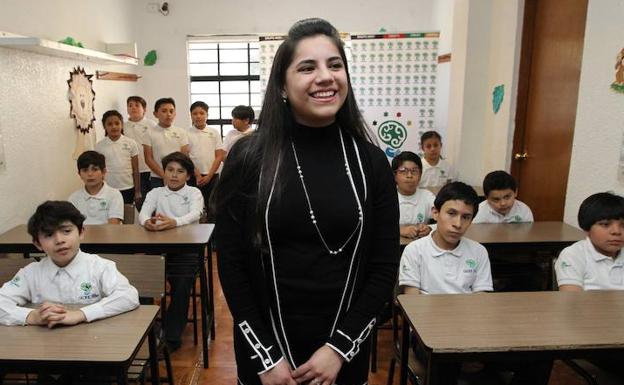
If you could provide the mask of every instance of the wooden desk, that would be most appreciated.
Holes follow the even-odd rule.
[[[419,341],[425,348],[429,360],[425,384],[436,384],[437,364],[444,361],[499,360],[586,358],[615,357],[624,353],[624,334],[621,329],[624,324],[624,292],[610,291],[577,293],[561,292],[532,292],[442,295],[399,295],[398,301],[404,317],[402,338],[401,385],[406,384],[407,369],[405,360],[409,346],[409,327],[414,331]]]
[[[119,253],[123,254],[136,253],[158,254],[177,253],[194,254],[198,256],[198,267],[200,271],[202,314],[201,320],[202,334],[202,343],[204,367],[208,368],[208,324],[210,324],[212,339],[215,335],[213,285],[212,274],[212,258],[208,257],[208,274],[204,262],[204,255],[206,247],[210,240],[215,224],[190,224],[165,231],[155,232],[146,231],[141,225],[93,225],[85,226],[84,238],[81,242],[81,250],[93,253]],[[19,225],[0,236],[0,253],[21,253],[25,254],[39,252],[32,243],[32,239],[28,233],[26,225]]]
[[[22,371],[31,372],[44,368],[58,374],[73,374],[77,372],[85,372],[106,375],[116,375],[120,384],[127,384],[127,371],[145,338],[149,333],[150,361],[152,384],[159,384],[158,361],[156,347],[156,338],[152,327],[160,307],[151,305],[144,305],[132,311],[114,317],[67,327],[56,327],[52,329],[38,326],[0,326],[0,339],[2,347],[0,351],[0,367],[9,371]]]

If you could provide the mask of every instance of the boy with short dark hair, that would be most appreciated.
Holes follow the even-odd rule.
[[[493,290],[488,252],[481,244],[463,237],[478,210],[478,197],[473,188],[461,182],[451,182],[443,187],[436,196],[432,213],[433,217],[437,222],[437,229],[430,234],[407,245],[402,255],[399,276],[399,285],[405,288],[405,293],[440,294],[469,293]]]
[[[579,209],[578,216],[579,225],[587,234],[587,238],[576,243],[562,250],[555,264],[555,270],[560,291],[607,290],[624,290],[624,256],[622,252],[624,245],[624,198],[609,192],[602,192],[590,196],[583,201]]]
[[[192,121],[192,126],[189,130],[189,155],[195,166],[195,173],[196,183],[203,195],[206,212],[209,212],[208,207],[210,196],[218,180],[219,175],[218,171],[225,156],[225,152],[222,148],[222,141],[220,133],[215,129],[207,126],[208,112],[209,109],[207,104],[201,101],[196,101],[191,105],[190,109]]]
[[[124,135],[134,140],[139,147],[138,157],[142,199],[136,204],[139,212],[143,201],[147,193],[151,189],[150,182],[150,170],[146,163],[142,144],[146,141],[146,137],[149,131],[156,124],[145,117],[145,113],[147,106],[145,99],[140,96],[135,96],[127,97],[127,107],[128,119],[124,124]]]
[[[95,151],[85,151],[78,157],[77,166],[79,175],[84,184],[84,188],[72,193],[68,199],[86,218],[85,224],[89,225],[98,224],[120,224],[124,217],[123,196],[118,190],[111,187],[103,180],[106,173],[105,156]]]
[[[176,114],[175,101],[171,98],[162,98],[155,101],[154,115],[158,120],[158,124],[154,126],[152,130],[148,130],[148,132],[143,143],[145,162],[151,170],[151,176],[150,181],[152,188],[163,186],[164,171],[161,167],[160,163],[165,156],[173,152],[179,151],[185,154],[189,154],[188,143],[188,135],[186,130],[173,126]]]
[[[235,142],[239,140],[240,138],[253,132],[251,125],[254,121],[255,115],[253,108],[249,106],[239,105],[232,110],[232,124],[235,129],[227,133],[223,141],[223,145],[221,148],[227,154],[231,149]]]
[[[486,199],[479,206],[479,212],[474,218],[473,223],[509,223],[530,222],[534,221],[531,209],[524,203],[516,199],[517,193],[517,186],[515,180],[511,174],[501,170],[488,173],[485,177],[483,183],[483,188]]]
[[[180,152],[174,152],[162,158],[162,166],[164,170],[164,180],[165,186],[152,189],[147,196],[139,216],[139,223],[150,231],[160,231],[198,222],[204,206],[201,191],[195,187],[189,186],[186,183],[194,173],[194,165],[188,156]],[[187,322],[187,318],[190,292],[195,281],[195,275],[197,263],[197,255],[169,255],[166,261],[168,275],[167,278],[171,287],[171,302],[166,313],[165,331],[167,342],[171,351],[177,350],[181,345],[181,337]]]
[[[28,232],[32,237],[34,245],[47,255],[41,261],[32,263],[19,271],[12,280],[4,284],[0,289],[0,325],[40,325],[50,327],[57,325],[73,325],[113,316],[139,307],[138,292],[116,268],[115,263],[102,258],[94,254],[83,253],[80,249],[80,242],[84,230],[83,225],[85,218],[71,203],[63,201],[47,201],[40,205],[28,222]],[[64,305],[81,305],[81,309],[71,310]],[[35,309],[22,307],[29,303],[38,304]]]
[[[429,234],[432,228],[428,224],[431,218],[431,212],[434,205],[435,196],[431,191],[422,188],[418,188],[422,171],[422,164],[419,156],[411,151],[404,151],[393,158],[391,165],[397,187],[400,215],[399,226],[400,224],[400,236],[408,238],[420,238]]]

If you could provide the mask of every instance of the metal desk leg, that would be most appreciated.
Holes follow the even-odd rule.
[[[410,341],[409,337],[410,333],[409,323],[407,321],[405,317],[402,317],[402,328],[401,345],[400,368],[400,385],[407,385],[408,359],[409,361],[409,347]]]
[[[152,385],[159,385],[160,383],[159,366],[157,348],[156,335],[156,331],[152,322],[148,336],[148,344],[150,356],[150,363],[151,381]]]
[[[201,319],[202,335],[201,333],[202,342],[203,362],[204,368],[208,368],[208,332],[207,327],[208,309],[207,274],[204,259],[205,244],[198,248],[198,260],[200,271],[200,281],[201,311]]]
[[[212,241],[209,241],[207,248],[208,254],[208,285],[209,291],[210,317],[211,339],[214,340],[216,335],[215,326],[214,287],[213,289],[213,271],[212,248]]]

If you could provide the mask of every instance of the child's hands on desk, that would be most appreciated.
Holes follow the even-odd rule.
[[[154,231],[158,231],[165,230],[177,227],[177,221],[173,218],[168,217],[158,213],[156,215],[145,221],[144,226],[147,230]]]
[[[26,321],[27,325],[39,325],[51,328],[58,324],[69,325],[75,325],[86,321],[86,318],[84,314],[81,310],[68,310],[64,305],[47,302],[44,302],[40,307],[31,311],[28,315]]]
[[[427,235],[431,232],[431,228],[427,225],[422,223],[421,224],[401,226],[400,229],[400,235],[403,237],[415,239],[423,237]]]

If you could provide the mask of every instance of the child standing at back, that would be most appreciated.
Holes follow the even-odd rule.
[[[421,147],[424,156],[422,160],[423,167],[422,172],[422,176],[420,182],[420,187],[431,187],[442,186],[452,181],[457,179],[456,172],[449,162],[441,157],[442,141],[440,134],[435,131],[428,131],[421,135]]]
[[[517,186],[515,180],[512,175],[504,171],[501,170],[488,173],[484,179],[483,184],[483,188],[486,200],[480,203],[478,213],[472,223],[507,223],[530,222],[534,221],[531,209],[524,203],[516,199],[517,193]]]
[[[235,142],[239,140],[242,137],[250,134],[254,131],[251,127],[255,117],[254,111],[252,107],[243,105],[238,105],[232,111],[232,124],[235,129],[227,133],[224,139],[222,149],[227,154],[231,149]]]
[[[218,170],[225,156],[225,151],[221,149],[222,145],[221,134],[215,129],[207,126],[208,110],[208,105],[200,100],[192,104],[190,109],[193,126],[189,129],[189,143],[190,157],[194,164],[195,168],[195,175],[197,187],[201,190],[206,208],[206,212],[209,213],[208,206],[211,193],[218,180],[219,175]]]
[[[145,138],[143,144],[145,160],[151,171],[150,182],[152,188],[164,186],[163,179],[164,175],[164,171],[160,163],[165,156],[171,153],[178,151],[188,155],[189,151],[188,146],[188,135],[186,130],[173,126],[176,114],[175,101],[171,98],[161,98],[156,101],[154,108],[154,115],[158,120],[158,124],[154,126],[152,130],[148,130],[148,134]]]
[[[110,110],[103,114],[102,121],[106,134],[105,138],[97,143],[95,149],[100,153],[104,155],[108,165],[105,180],[112,187],[119,190],[121,193],[125,204],[130,204],[141,201],[141,194],[138,161],[139,148],[135,141],[123,135],[123,117],[117,110]]]
[[[194,173],[194,165],[188,156],[180,152],[173,152],[162,159],[165,186],[152,189],[148,194],[139,215],[139,223],[150,231],[160,231],[198,222],[204,206],[203,198],[199,189],[187,185],[186,183]],[[190,292],[195,281],[195,276],[197,261],[197,255],[170,255],[166,260],[168,278],[171,288],[171,302],[166,313],[165,331],[167,343],[171,351],[177,350],[181,345],[181,337],[187,322],[187,318]]]
[[[434,205],[435,195],[428,190],[418,188],[422,170],[422,165],[419,155],[409,151],[404,151],[392,159],[391,165],[397,186],[400,214],[400,236],[408,238],[420,238],[429,234],[432,228],[428,226],[431,217],[431,212]]]
[[[94,151],[86,151],[78,157],[77,166],[79,175],[84,184],[83,188],[71,194],[68,200],[86,217],[84,224],[90,225],[95,224],[120,224],[124,217],[123,197],[119,191],[109,186],[104,180],[106,173],[106,163],[104,155]]]
[[[134,140],[137,144],[139,148],[138,159],[138,167],[140,175],[140,182],[142,199],[138,202],[137,207],[140,212],[142,201],[151,188],[150,183],[150,170],[145,161],[143,146],[148,132],[155,124],[155,123],[145,117],[145,113],[147,106],[145,99],[139,96],[131,96],[127,98],[127,107],[128,119],[124,125],[124,135]]]

